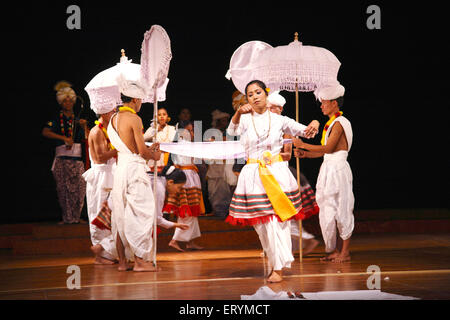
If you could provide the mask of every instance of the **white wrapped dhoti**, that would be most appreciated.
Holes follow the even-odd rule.
[[[153,242],[152,237],[153,226],[155,211],[153,194],[150,179],[146,172],[148,168],[144,159],[138,155],[134,154],[121,154],[119,151],[118,164],[114,177],[114,185],[112,190],[114,211],[111,218],[112,230],[115,241],[118,232],[125,248],[125,254],[128,259],[133,259],[133,254],[146,261],[150,261],[152,257]]]
[[[277,218],[274,217],[264,224],[258,224],[253,226],[257,233],[264,251],[267,255],[269,263],[269,269],[276,270],[281,270],[284,268],[290,268],[291,264],[294,260],[292,253],[291,232],[291,221],[279,222]]]
[[[104,250],[100,255],[102,257],[111,260],[116,259],[117,255],[116,248],[111,231],[106,229],[103,230],[91,223],[97,216],[113,185],[113,169],[115,165],[115,159],[111,159],[105,164],[96,164],[91,161],[91,168],[84,173],[83,177],[86,181],[86,195],[91,241],[94,246],[100,244]],[[108,200],[108,205],[111,210],[114,208],[110,197]]]
[[[108,127],[108,135],[112,144],[118,150],[118,160],[116,169],[114,173],[114,180],[112,193],[113,205],[113,210],[111,218],[112,233],[116,244],[118,240],[116,235],[119,234],[124,247],[126,257],[131,260],[136,256],[146,261],[150,261],[153,256],[153,241],[152,237],[155,212],[155,204],[150,179],[147,173],[149,169],[145,161],[140,155],[132,153],[122,141],[111,123]]]
[[[332,154],[325,154],[323,163],[322,163],[317,181],[316,190],[316,200],[319,207],[319,220],[326,249],[326,252],[332,252],[336,247],[336,226],[339,232],[339,236],[345,241],[351,237],[354,227],[354,218],[353,214],[354,202],[354,197],[352,189],[352,174],[350,166],[347,160],[348,151],[338,151]]]

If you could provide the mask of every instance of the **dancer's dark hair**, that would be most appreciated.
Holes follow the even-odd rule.
[[[266,96],[268,95],[267,88],[264,82],[263,82],[259,80],[255,80],[251,81],[247,84],[245,88],[245,93],[247,97],[247,90],[250,85],[255,84],[256,84],[265,92]]]
[[[173,180],[175,184],[184,183],[188,180],[187,179],[185,174],[182,169],[175,168],[175,167],[171,165],[166,165],[161,172],[161,176],[163,176],[168,180]],[[169,171],[170,173],[167,172]]]

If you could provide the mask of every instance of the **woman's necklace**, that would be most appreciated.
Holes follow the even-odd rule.
[[[253,113],[251,116],[253,127],[256,134],[258,138],[258,143],[262,140],[264,140],[268,138],[270,133],[271,125],[271,120],[270,111],[268,111],[269,123],[267,134],[262,139],[261,137],[258,133],[254,122],[253,115]]]
[[[68,121],[68,137],[72,137],[73,131],[73,126],[74,114],[72,113]],[[60,115],[60,126],[62,135],[66,136],[65,135],[65,131],[64,124],[63,113],[61,110]]]

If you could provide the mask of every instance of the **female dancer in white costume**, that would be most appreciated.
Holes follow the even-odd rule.
[[[267,281],[274,282],[282,281],[282,268],[289,267],[294,260],[291,250],[290,219],[301,213],[302,206],[300,192],[296,180],[280,155],[283,145],[283,137],[285,133],[295,136],[313,138],[318,131],[318,126],[316,120],[307,127],[287,117],[272,113],[267,109],[266,100],[268,95],[265,84],[255,79],[247,85],[245,91],[249,104],[241,106],[234,115],[227,130],[229,135],[240,135],[240,140],[246,151],[247,164],[242,169],[234,195],[231,202],[229,215],[226,221],[232,224],[245,225],[252,225],[258,234],[263,248],[267,255],[272,270]]]

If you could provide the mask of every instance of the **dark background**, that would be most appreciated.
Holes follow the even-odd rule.
[[[426,208],[448,208],[448,162],[446,156],[448,145],[448,106],[446,73],[443,69],[447,62],[444,9],[435,4],[358,2],[332,4],[321,2],[303,4],[299,2],[184,2],[103,2],[63,1],[18,5],[4,13],[8,23],[2,28],[3,49],[2,68],[7,85],[3,92],[2,129],[4,141],[3,170],[7,192],[4,196],[4,207],[0,223],[54,220],[61,219],[55,187],[50,169],[53,159],[52,143],[41,136],[42,127],[59,109],[52,86],[59,80],[69,80],[77,94],[83,97],[85,109],[82,113],[93,124],[96,115],[89,109],[89,100],[84,88],[95,75],[119,62],[120,50],[124,48],[129,59],[140,63],[140,51],[144,33],[154,24],[159,24],[166,30],[171,40],[172,58],[168,77],[170,81],[166,92],[167,100],[158,104],[167,108],[174,124],[179,110],[183,107],[191,108],[194,120],[203,120],[203,131],[210,127],[212,111],[217,108],[232,114],[231,96],[235,89],[231,81],[225,78],[233,52],[246,41],[260,40],[275,46],[286,45],[293,41],[294,32],[298,32],[301,43],[326,48],[335,54],[342,64],[337,78],[346,89],[343,113],[352,122],[354,138],[349,160],[354,176],[355,209]],[[328,120],[321,114],[312,93],[300,93],[300,122],[306,124],[317,118],[322,125]],[[77,4],[81,9],[81,30],[70,30],[66,28],[67,6]],[[381,9],[381,30],[368,30],[366,8],[371,4],[378,4]],[[314,187],[322,159],[301,160],[301,169]],[[285,114],[295,119],[295,93],[281,92],[287,100]],[[153,110],[153,104],[144,104],[141,113],[145,127],[149,126]],[[316,137],[312,143],[320,143],[320,137]],[[79,101],[75,107],[76,114],[80,109]]]

